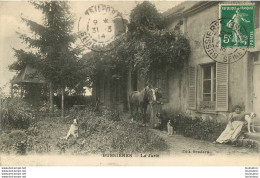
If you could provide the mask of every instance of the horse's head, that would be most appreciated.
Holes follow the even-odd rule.
[[[146,89],[145,89],[148,102],[151,103],[155,102],[156,100],[155,90],[150,86],[147,86]]]

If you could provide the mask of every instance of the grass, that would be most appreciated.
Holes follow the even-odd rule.
[[[29,127],[29,129],[21,131],[10,131],[2,132],[0,138],[0,148],[2,152],[9,153],[25,153],[22,149],[26,149],[26,155],[27,154],[61,153],[82,155],[91,154],[114,153],[147,153],[164,151],[168,149],[168,147],[165,141],[150,130],[135,123],[129,123],[123,120],[118,121],[114,121],[113,118],[106,117],[106,115],[98,115],[91,111],[84,113],[72,113],[70,116],[63,119],[56,117],[39,119],[39,121],[33,125]],[[65,137],[74,118],[79,118],[80,129],[79,137],[78,139],[71,137],[67,140],[59,139]],[[15,140],[10,143],[9,140],[13,140],[9,137],[18,134],[12,132],[22,132],[22,138]],[[22,144],[26,142],[26,146]]]

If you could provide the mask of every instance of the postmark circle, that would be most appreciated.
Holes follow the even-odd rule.
[[[113,49],[120,44],[122,40],[122,36],[126,31],[126,24],[120,12],[119,12],[109,5],[99,4],[98,5],[94,5],[88,8],[85,12],[85,14],[80,17],[78,24],[78,30],[81,41],[83,45],[94,51],[99,52],[103,52],[108,51]]]
[[[221,47],[220,40],[220,38],[226,35],[233,35],[219,27],[224,26],[225,26],[227,21],[231,20],[230,19],[224,18],[213,21],[210,25],[209,29],[204,35],[203,39],[203,43],[204,49],[207,55],[213,60],[220,63],[233,63],[239,60],[245,55],[247,51],[247,47]],[[240,27],[244,29],[246,28]]]

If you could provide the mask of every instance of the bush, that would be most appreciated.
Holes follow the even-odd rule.
[[[102,116],[106,118],[107,119],[115,121],[119,121],[121,120],[119,111],[115,109],[105,108],[102,110]]]
[[[90,96],[84,96],[80,95],[72,96],[65,95],[64,102],[64,107],[66,108],[70,108],[74,105],[84,105],[91,106],[95,105],[95,102],[94,97]],[[58,96],[54,96],[54,104],[57,105],[58,108],[61,108],[61,97],[59,94]]]
[[[5,133],[1,135],[1,152],[8,152],[6,153],[14,152],[18,154],[24,154],[26,153],[27,145],[27,136],[25,132],[20,130],[15,130],[9,133]]]
[[[103,115],[96,115],[94,111],[89,111],[83,116],[79,113],[81,116],[79,120],[80,125],[79,130],[80,132],[78,140],[72,137],[67,140],[63,140],[59,141],[57,145],[58,152],[62,153],[66,152],[71,152],[75,154],[88,154],[111,153],[143,153],[148,152],[159,151],[163,151],[167,150],[167,145],[164,140],[155,134],[147,128],[134,124],[127,123],[118,119],[118,113],[114,112],[114,110],[105,109],[103,111]],[[79,118],[76,114],[73,118]],[[104,115],[108,112],[108,116]]]
[[[198,117],[192,118],[192,117],[174,113],[168,112],[162,114],[162,129],[166,129],[167,127],[166,126],[169,119],[173,123],[173,127],[174,131],[178,134],[184,135],[185,137],[189,137],[197,139],[204,140],[212,141],[216,140],[225,128],[226,127],[226,123],[218,123],[218,122],[214,120],[208,121],[203,121],[202,118]]]
[[[23,100],[19,98],[8,98],[3,102],[1,115],[2,119],[2,124],[1,126],[3,130],[8,129],[27,129],[33,121],[35,117],[34,118],[34,113],[35,113],[33,109],[28,103]]]
[[[28,134],[26,135],[37,136],[39,133],[39,128],[37,124],[35,124],[31,125],[25,132]]]

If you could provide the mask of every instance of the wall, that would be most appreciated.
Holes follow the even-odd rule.
[[[216,4],[212,6],[202,9],[198,13],[188,14],[183,19],[184,21],[183,28],[185,36],[189,39],[191,48],[191,53],[189,61],[185,68],[179,72],[174,72],[173,76],[170,80],[170,87],[175,92],[169,96],[170,100],[169,103],[164,106],[164,108],[170,107],[174,110],[180,109],[179,111],[188,113],[193,116],[201,116],[205,119],[216,119],[222,122],[223,120],[225,123],[228,112],[203,112],[195,110],[190,110],[187,105],[188,101],[188,82],[187,71],[189,66],[197,67],[197,89],[196,87],[197,98],[196,102],[198,107],[201,100],[202,92],[202,83],[201,79],[202,71],[200,65],[215,62],[207,56],[203,47],[203,37],[205,33],[210,27],[210,23],[219,18],[219,6],[220,5]],[[248,53],[243,58],[238,61],[234,63],[229,65],[229,111],[231,111],[232,107],[237,104],[245,105],[246,110],[250,110],[250,91],[249,87],[250,83],[248,70],[249,66]],[[169,25],[169,30],[173,30],[176,23],[179,19],[177,19],[170,24]],[[179,87],[177,86],[182,85]]]

